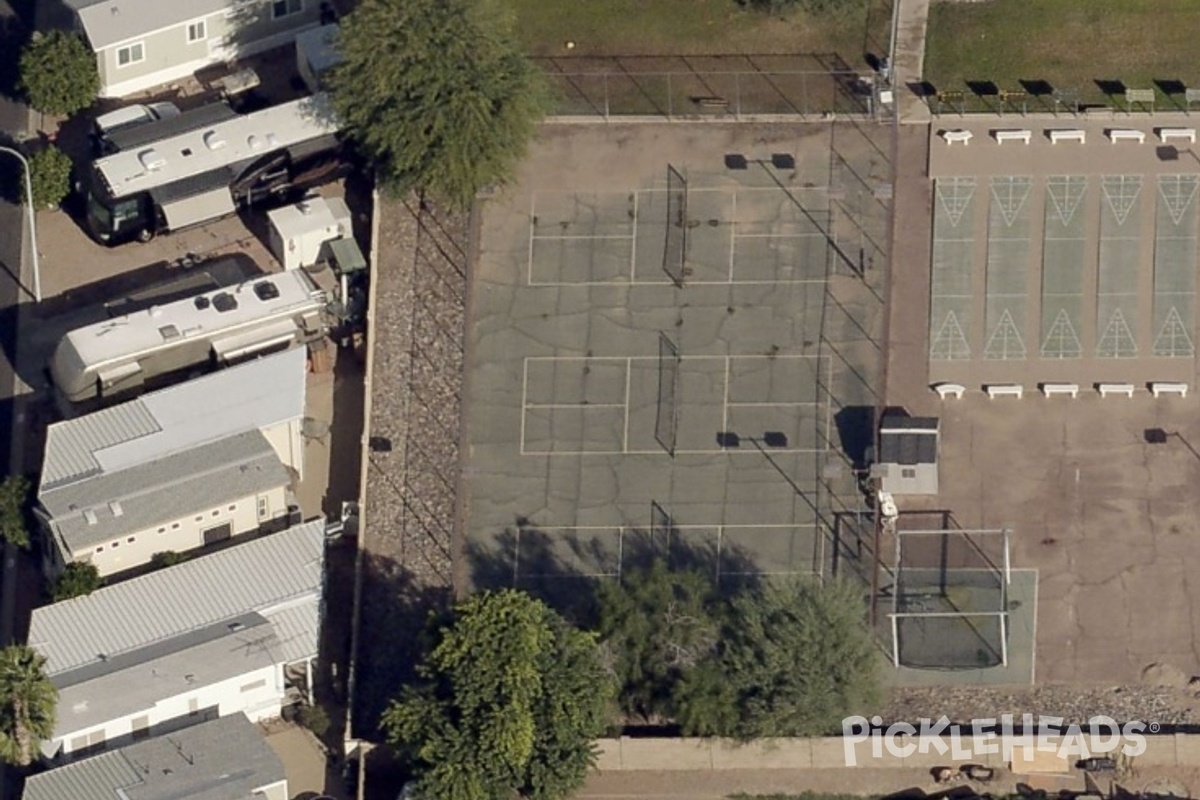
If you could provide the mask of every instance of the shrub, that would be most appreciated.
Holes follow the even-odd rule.
[[[81,562],[74,562],[67,565],[55,584],[53,591],[53,601],[58,602],[90,594],[101,586],[102,580],[97,569],[93,564]]]
[[[306,728],[319,738],[324,738],[330,727],[331,722],[325,709],[319,705],[304,705],[299,710],[297,720]]]
[[[165,551],[156,553],[151,556],[150,563],[153,568],[161,568],[173,566],[187,561],[190,557],[188,554],[172,551]]]
[[[70,191],[70,181],[72,164],[68,156],[55,146],[51,146],[39,151],[29,158],[31,189],[35,208],[56,208],[66,197]]]

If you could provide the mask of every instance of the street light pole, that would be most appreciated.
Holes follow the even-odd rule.
[[[40,277],[40,268],[36,228],[36,223],[29,164],[25,156],[16,150],[11,148],[0,146],[0,152],[6,153],[16,157],[23,166],[29,229],[30,231],[33,264],[34,270],[34,295],[36,302],[40,303],[42,299]]]

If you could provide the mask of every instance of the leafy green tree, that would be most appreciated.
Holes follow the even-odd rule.
[[[331,72],[330,85],[335,111],[362,149],[374,161],[383,186],[397,192],[418,188],[458,209],[465,209],[482,188],[508,180],[551,103],[548,83],[541,70],[524,56],[514,35],[512,14],[500,0],[363,0],[343,22],[338,42],[343,61]]]
[[[13,645],[0,649],[0,759],[7,763],[24,766],[30,765],[37,754],[40,743],[53,735],[55,720],[57,692],[45,673],[45,658],[26,645]]]
[[[31,186],[33,201],[36,208],[57,207],[70,191],[70,178],[72,165],[69,157],[55,146],[50,146],[37,152],[29,158]]]
[[[20,81],[31,105],[42,113],[69,116],[91,105],[97,96],[99,84],[96,56],[79,35],[59,30],[35,34],[20,55]]]
[[[860,591],[846,581],[821,582],[806,578],[766,582],[759,591],[736,597],[720,655],[720,670],[736,700],[738,726],[710,732],[736,735],[745,739],[765,737],[827,735],[840,731],[841,719],[873,708],[880,700],[877,652],[865,622],[866,610]]]
[[[24,475],[10,475],[0,482],[0,537],[21,548],[28,548],[30,544],[30,536],[28,522],[28,510],[31,493],[31,484]]]
[[[390,743],[410,759],[418,776],[414,796],[452,800],[498,800],[518,795],[536,800],[555,800],[577,791],[594,761],[593,740],[605,731],[613,685],[602,667],[594,636],[571,627],[543,603],[517,590],[477,594],[455,607],[448,620],[433,633],[432,647],[418,668],[419,681],[405,688],[384,713],[382,726]]]
[[[645,718],[675,717],[676,688],[682,679],[713,655],[720,635],[721,604],[712,581],[702,574],[692,571],[673,571],[659,560],[647,568],[626,571],[620,583],[612,582],[601,585],[599,591],[599,630],[603,646],[618,679],[620,704],[624,713]]]
[[[56,581],[52,593],[54,602],[58,602],[90,594],[102,585],[102,580],[97,569],[93,564],[85,562],[73,562],[67,565]]]

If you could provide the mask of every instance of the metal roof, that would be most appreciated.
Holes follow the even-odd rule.
[[[260,325],[272,319],[287,319],[324,307],[323,295],[300,270],[254,277],[238,284],[76,329],[66,334],[57,346],[54,362],[99,366],[119,359],[177,346],[181,343],[223,333],[233,334],[247,327]],[[236,307],[218,312],[218,295],[226,295],[236,300]],[[277,296],[258,296],[255,288],[271,283],[277,291]]]
[[[115,150],[122,151],[141,146],[159,140],[172,137],[184,132],[208,126],[236,117],[236,113],[225,100],[181,112],[176,116],[122,128],[105,135],[105,139]]]
[[[275,631],[268,623],[234,632],[220,622],[220,635],[206,638],[204,630],[178,638],[174,641],[142,649],[116,671],[98,673],[94,677],[58,687],[59,679],[53,679],[58,692],[54,738],[61,739],[116,719],[147,713],[162,701],[257,672],[276,668],[280,663]],[[182,642],[177,649],[172,649],[176,641]],[[318,602],[313,598],[311,605],[315,609]],[[73,677],[77,670],[65,674]]]
[[[253,430],[214,441],[123,470],[111,472],[40,493],[39,502],[50,518],[50,523],[72,553],[78,553],[120,537],[216,508],[237,500],[291,484],[291,477],[273,447],[260,430]]]
[[[247,800],[256,789],[286,780],[284,766],[255,725],[239,713],[182,729],[31,776],[25,781],[24,800],[117,800],[122,797],[133,800]]]
[[[141,465],[206,442],[255,429],[261,430],[304,417],[306,385],[306,354],[302,348],[293,348],[288,351],[260,358],[146,395],[129,402],[48,427],[39,493],[99,474]]]
[[[49,677],[90,664],[125,653],[255,611],[271,620],[272,613],[287,610],[290,601],[321,597],[325,527],[324,520],[317,520],[103,588],[85,596],[34,609],[28,640],[46,659]],[[316,629],[314,602],[312,629]]]
[[[186,2],[166,0],[103,0],[77,8],[77,12],[92,48],[97,51],[115,44],[133,39],[231,8],[234,4],[228,0],[186,0]]]
[[[231,168],[308,141],[336,134],[340,129],[326,94],[319,94],[275,106],[104,157],[94,162],[95,168],[104,179],[114,197],[122,197],[136,192],[147,191],[216,170]]]

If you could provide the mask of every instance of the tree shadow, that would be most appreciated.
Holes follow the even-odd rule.
[[[19,87],[19,65],[20,53],[28,37],[27,28],[17,16],[7,16],[0,19],[0,95],[16,102],[23,102],[23,93]]]
[[[656,529],[631,528],[622,530],[614,528],[603,535],[581,535],[577,532],[547,532],[521,516],[485,544],[473,539],[465,547],[472,586],[478,589],[509,587],[520,589],[542,600],[575,626],[593,629],[597,620],[599,582],[618,579],[624,571],[648,568],[653,562],[662,561],[672,570],[697,572],[708,577],[723,594],[732,594],[757,586],[763,573],[743,547],[719,542],[713,530],[681,529],[668,520]]]
[[[352,702],[352,722],[350,735],[376,742],[381,738],[379,725],[382,714],[401,687],[416,677],[415,669],[428,645],[430,623],[444,613],[452,598],[449,588],[425,586],[411,571],[389,556],[362,550],[361,556],[360,632],[356,655],[356,667],[349,690]]]

